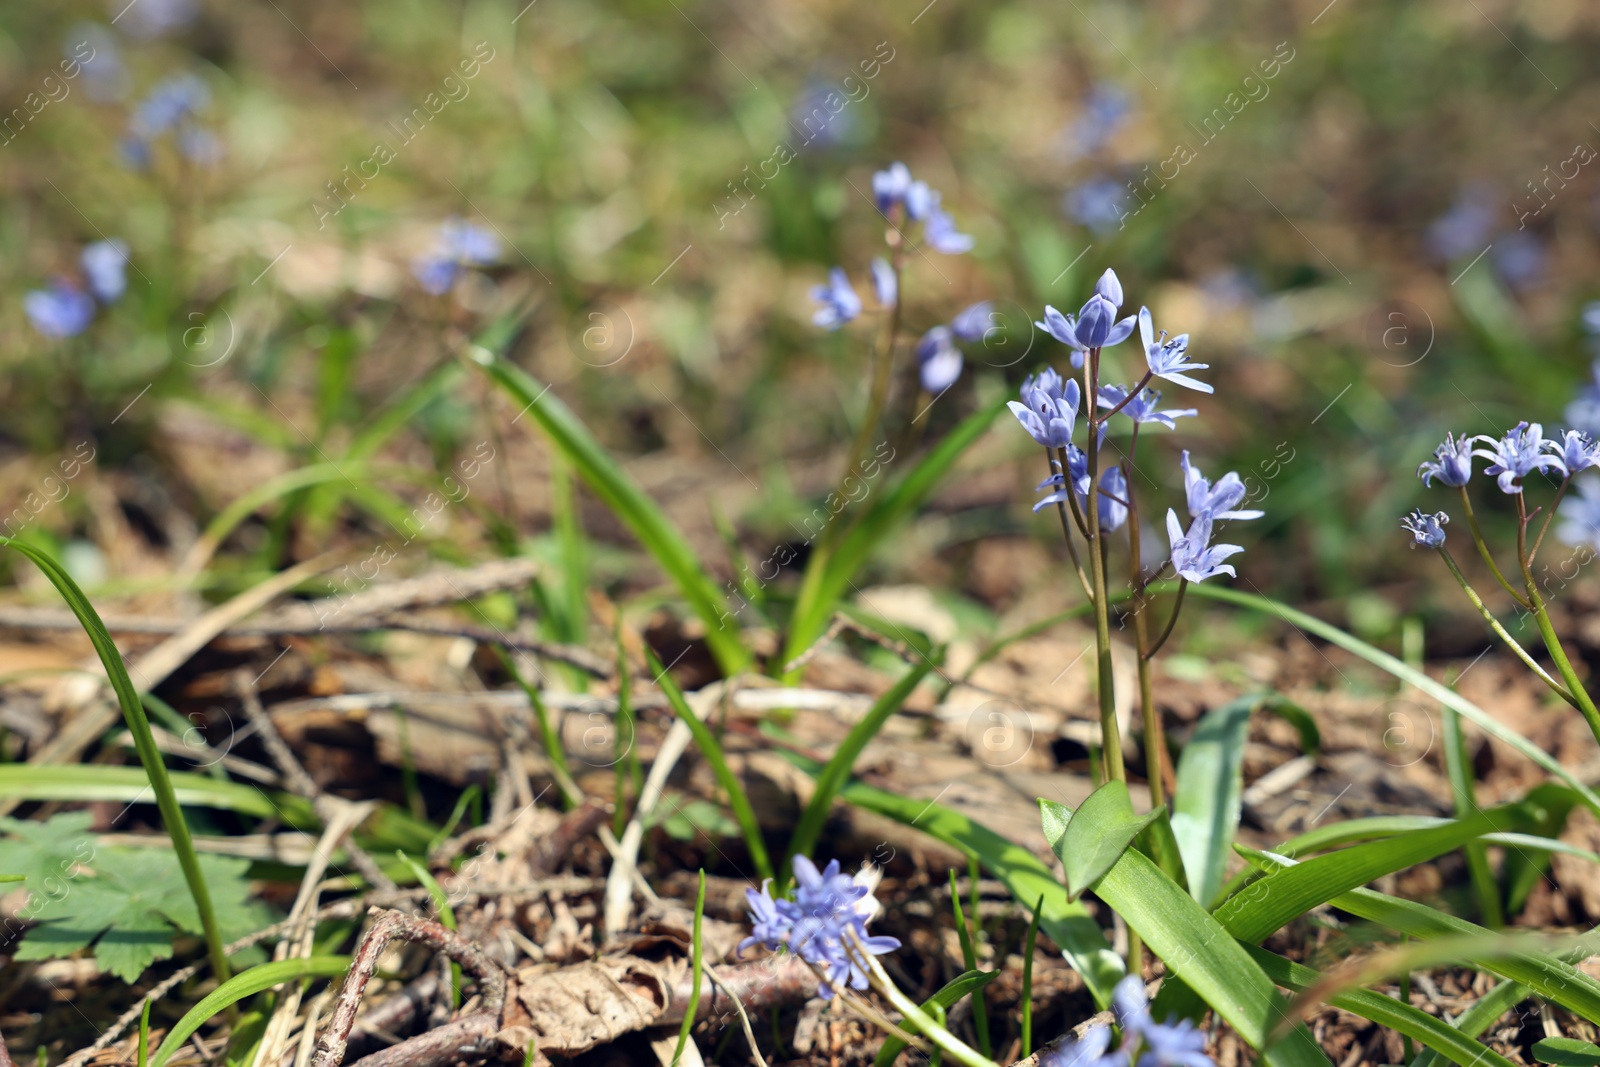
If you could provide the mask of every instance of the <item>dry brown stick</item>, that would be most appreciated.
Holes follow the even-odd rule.
[[[282,773],[290,790],[311,801],[315,813],[328,826],[337,821],[334,806],[338,803],[320,790],[284,740],[261,703],[255,686],[247,670],[239,670],[234,677],[234,684],[248,718],[255,727],[262,743]],[[352,865],[372,887],[382,890],[391,890],[398,888],[367,852],[357,844],[352,833],[344,844]]]
[[[504,1006],[508,978],[504,969],[479,946],[436,922],[412,917],[396,911],[374,907],[368,911],[373,920],[358,946],[344,981],[327,1029],[318,1043],[312,1067],[340,1067],[365,989],[375,972],[383,950],[396,938],[422,944],[444,954],[478,979],[480,988],[480,1009],[476,1015],[496,1025]]]

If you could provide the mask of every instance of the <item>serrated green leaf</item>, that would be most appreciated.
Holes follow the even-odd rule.
[[[29,892],[26,902],[19,911],[19,918],[30,919],[37,917],[53,897],[61,895],[80,867],[94,852],[94,844],[88,829],[93,820],[90,812],[67,812],[55,815],[43,822],[8,818],[0,819],[0,829],[17,840],[0,840],[0,867],[20,871]]]
[[[1592,1043],[1573,1038],[1556,1037],[1542,1039],[1534,1044],[1532,1051],[1536,1060],[1540,1063],[1555,1065],[1559,1067],[1592,1067],[1600,1063],[1600,1047]]]
[[[1120,915],[1166,965],[1169,972],[1186,983],[1274,1067],[1327,1067],[1328,1062],[1303,1024],[1297,1024],[1283,1040],[1269,1044],[1267,1039],[1287,1007],[1270,978],[1218,921],[1138,850],[1128,850],[1097,884],[1096,896]],[[1046,840],[1057,853],[1075,816],[1067,807],[1040,799],[1041,817]]]
[[[1064,867],[1069,900],[1075,900],[1099,881],[1121,857],[1140,833],[1164,812],[1164,808],[1158,808],[1142,816],[1134,814],[1126,782],[1112,779],[1096,789],[1081,805],[1076,816],[1067,824],[1058,845],[1053,846]]]

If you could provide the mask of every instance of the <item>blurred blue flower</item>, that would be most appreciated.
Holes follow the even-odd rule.
[[[1463,433],[1458,439],[1454,434],[1447,434],[1446,439],[1434,451],[1434,460],[1420,463],[1417,473],[1426,486],[1430,486],[1435,478],[1448,487],[1465,486],[1470,480],[1472,473],[1472,462],[1474,438]]]
[[[466,266],[487,266],[499,260],[501,254],[500,241],[490,229],[466,221],[458,217],[451,217],[440,225],[441,253]]]
[[[35,328],[43,335],[54,338],[74,337],[86,330],[94,317],[95,305],[90,295],[63,279],[57,279],[46,289],[29,291],[23,298],[24,310]]]
[[[1600,466],[1600,448],[1589,433],[1575,429],[1565,431],[1559,439],[1548,439],[1543,442],[1545,449],[1560,459],[1566,475],[1570,477],[1584,470]]]
[[[1101,176],[1091,179],[1069,190],[1063,195],[1062,210],[1065,215],[1097,234],[1105,234],[1121,227],[1123,219],[1128,214],[1123,205],[1128,193],[1126,185],[1113,178]]]
[[[1035,324],[1056,339],[1077,351],[1115,346],[1132,334],[1135,320],[1133,315],[1116,322],[1123,295],[1121,285],[1113,270],[1108,269],[1097,282],[1095,291],[1076,316],[1064,315],[1051,306],[1046,306],[1043,320]],[[1082,360],[1075,357],[1074,366],[1081,366]]]
[[[951,327],[939,325],[927,331],[915,346],[914,354],[919,366],[919,375],[922,388],[930,393],[939,394],[953,386],[960,376],[963,366],[963,355],[955,345]]]
[[[1041,1051],[1038,1057],[1039,1067],[1128,1067],[1128,1054],[1120,1049],[1107,1054],[1111,1039],[1111,1029],[1107,1026],[1097,1026],[1086,1030],[1081,1038],[1070,1040]]]
[[[879,256],[871,261],[870,268],[876,296],[880,305],[884,307],[893,307],[898,301],[898,283],[896,274],[888,261]]]
[[[1426,231],[1425,242],[1430,251],[1441,260],[1449,261],[1481,253],[1489,241],[1489,235],[1498,214],[1499,200],[1491,187],[1480,183],[1471,186],[1463,191],[1450,209],[1431,223]]]
[[[1442,511],[1430,515],[1414,509],[1410,514],[1400,520],[1400,525],[1414,536],[1412,547],[1440,548],[1445,543],[1446,535],[1442,526],[1450,521],[1448,515]]]
[[[87,279],[90,292],[102,303],[111,303],[120,298],[126,289],[125,270],[128,260],[128,245],[119,238],[94,242],[85,247],[80,256],[80,264]]]
[[[1051,369],[1025,380],[1020,391],[1022,402],[1012,401],[1007,405],[1030,436],[1038,443],[1049,449],[1063,448],[1070,444],[1081,397],[1081,389],[1075,380],[1064,380]]]
[[[130,125],[132,132],[141,137],[150,138],[173,129],[202,110],[210,101],[210,91],[205,81],[193,73],[181,72],[165,78],[135,107]]]
[[[875,172],[872,181],[874,198],[880,212],[887,216],[897,206],[904,206],[906,197],[913,183],[911,174],[907,165],[897,161],[885,169]]]
[[[146,139],[134,133],[128,133],[118,141],[118,153],[125,165],[134,170],[144,170],[149,167],[151,159],[151,143]]]
[[[990,301],[981,301],[965,308],[951,320],[950,327],[957,340],[967,343],[976,343],[984,340],[991,326],[993,307]]]
[[[1128,975],[1118,982],[1112,994],[1112,1009],[1123,1035],[1119,1049],[1107,1055],[1111,1033],[1107,1026],[1091,1027],[1080,1038],[1043,1051],[1039,1058],[1040,1067],[1127,1067],[1131,1063],[1136,1067],[1215,1067],[1203,1051],[1207,1037],[1188,1020],[1158,1024],[1150,1017],[1144,982],[1136,975]],[[1169,526],[1177,520],[1169,511]],[[1231,574],[1231,567],[1218,569]]]
[[[1544,275],[1548,257],[1542,242],[1532,232],[1509,231],[1496,237],[1489,258],[1495,270],[1506,284],[1516,289],[1528,288],[1538,282]]]
[[[1541,424],[1519,422],[1510,432],[1498,439],[1485,435],[1479,435],[1473,440],[1489,447],[1473,449],[1473,455],[1490,460],[1492,464],[1485,469],[1485,474],[1495,476],[1502,491],[1508,495],[1522,492],[1522,480],[1536,470],[1566,472],[1561,457],[1547,454]]]
[[[425,292],[435,296],[445,294],[452,289],[461,272],[459,265],[454,259],[433,255],[416,258],[412,263],[412,272]]]
[[[1207,517],[1213,520],[1253,520],[1263,516],[1264,512],[1257,510],[1237,510],[1237,506],[1244,501],[1247,489],[1237,472],[1228,472],[1213,485],[1190,460],[1188,449],[1181,453],[1180,465],[1184,475],[1187,508],[1192,518]]]
[[[863,304],[851,286],[846,274],[840,266],[830,269],[829,283],[814,286],[810,291],[810,298],[821,305],[813,316],[813,322],[818,326],[835,331],[861,313]]]
[[[759,891],[746,889],[753,934],[738,945],[738,952],[758,943],[774,951],[782,946],[824,972],[824,983],[818,986],[818,996],[825,1000],[833,998],[833,985],[847,982],[852,989],[863,990],[868,986],[865,970],[854,960],[849,942],[857,939],[865,952],[880,956],[901,947],[896,938],[866,933],[868,887],[841,873],[838,861],[833,859],[822,872],[804,855],[795,857],[792,864],[797,885],[794,900],[773,899],[769,882]]]
[[[889,217],[898,208],[903,210],[908,221],[923,222],[923,235],[929,247],[940,253],[954,255],[969,252],[975,242],[972,237],[957,231],[953,218],[940,207],[941,196],[924,182],[914,179],[905,164],[897,161],[885,169],[875,172],[872,180],[874,199],[880,212]]]
[[[1141,307],[1138,318],[1141,340],[1146,352],[1147,363],[1151,374],[1164,380],[1209,394],[1214,392],[1214,386],[1193,378],[1182,372],[1193,370],[1208,369],[1209,365],[1185,361],[1189,335],[1184,333],[1167,341],[1165,330],[1157,338],[1154,333],[1152,319],[1147,308]]]
[[[1585,305],[1581,313],[1581,322],[1586,332],[1592,336],[1600,335],[1600,301],[1591,301]]]
[[[1592,476],[1575,481],[1576,494],[1569,494],[1558,509],[1558,515],[1563,521],[1556,531],[1561,540],[1574,546],[1588,545],[1600,551],[1600,479]]]
[[[224,153],[223,144],[220,138],[212,131],[201,127],[186,125],[178,131],[176,139],[179,151],[190,162],[203,166],[213,166],[220,162]]]
[[[1096,154],[1104,148],[1122,125],[1131,109],[1129,95],[1114,83],[1102,82],[1095,85],[1078,118],[1064,131],[1063,138],[1065,152],[1069,161],[1075,159]]]
[[[1154,423],[1176,430],[1175,418],[1198,416],[1197,409],[1170,410],[1164,412],[1156,410],[1161,397],[1160,392],[1147,387],[1118,411],[1136,423]],[[1113,384],[1100,386],[1099,394],[1100,404],[1107,410],[1114,409],[1126,399],[1128,394],[1125,387]]]
[[[111,0],[107,7],[116,13],[115,22],[124,23],[125,30],[134,36],[148,39],[167,35],[190,25],[197,17],[199,6],[197,0]]]
[[[1171,561],[1174,571],[1180,576],[1190,581],[1199,582],[1223,573],[1236,577],[1235,569],[1222,561],[1243,550],[1241,546],[1227,544],[1212,546],[1210,541],[1214,524],[1209,514],[1203,513],[1194,518],[1187,532],[1183,529],[1174,510],[1169,509],[1167,516],[1167,527],[1171,549]]]
[[[948,255],[964,254],[974,248],[975,240],[971,235],[958,232],[953,217],[939,207],[940,195],[934,192],[924,225],[924,237],[928,245],[936,251]]]
[[[70,61],[81,62],[81,74],[86,91],[93,100],[102,103],[123,99],[129,90],[129,77],[115,38],[102,24],[90,22],[79,22],[69,30],[63,40],[63,53]],[[92,50],[88,59],[81,59],[85,44]]]
[[[799,144],[800,152],[812,147],[831,148],[850,138],[855,131],[856,121],[854,113],[845,106],[836,111],[828,106],[829,97],[841,97],[836,88],[819,78],[812,78],[796,99],[790,110],[790,125],[798,131],[804,131],[805,137]]]
[[[1128,486],[1120,466],[1111,466],[1102,473],[1096,500],[1101,532],[1114,532],[1126,522],[1128,515]],[[1083,501],[1087,503],[1087,492]]]

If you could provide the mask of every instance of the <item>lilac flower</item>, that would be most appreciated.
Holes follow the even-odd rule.
[[[1433,221],[1428,227],[1425,240],[1431,251],[1440,259],[1448,261],[1479,253],[1488,242],[1489,233],[1495,221],[1500,201],[1493,189],[1485,184],[1477,184],[1465,190],[1447,212]]]
[[[142,138],[150,138],[172,129],[204,108],[210,101],[210,90],[206,83],[194,73],[182,72],[168,77],[154,87],[147,97],[136,106],[130,125],[131,131]]]
[[[991,326],[993,307],[990,301],[982,301],[971,305],[959,312],[950,322],[950,327],[957,340],[968,343],[976,343],[984,340]]]
[[[1581,321],[1586,332],[1592,336],[1600,335],[1600,301],[1592,301],[1585,305],[1581,314]]]
[[[1507,284],[1515,289],[1524,289],[1533,285],[1541,279],[1547,266],[1548,254],[1542,242],[1531,232],[1510,231],[1496,237],[1489,258],[1494,269]]]
[[[912,177],[908,167],[900,162],[895,162],[885,169],[875,172],[872,181],[874,198],[880,212],[887,216],[895,206],[904,206],[906,197],[913,183]]]
[[[140,0],[129,5],[121,0],[112,0],[108,7],[117,13],[118,20],[125,14],[129,17],[125,28],[134,36],[149,39],[163,36],[187,26],[194,21],[198,13],[198,0]]]
[[[1171,410],[1163,412],[1156,409],[1161,397],[1161,392],[1147,388],[1118,411],[1136,423],[1156,423],[1171,429],[1176,429],[1175,418],[1196,416],[1199,412],[1195,409]],[[1100,404],[1107,410],[1115,409],[1127,396],[1127,390],[1120,385],[1109,384],[1100,386],[1099,393]]]
[[[868,984],[865,971],[855,960],[850,942],[857,939],[864,951],[879,956],[901,947],[894,937],[868,935],[866,928],[870,891],[867,886],[841,873],[837,859],[820,872],[806,856],[796,856],[793,863],[797,884],[794,901],[772,898],[770,883],[764,884],[760,892],[747,888],[753,934],[739,944],[739,952],[757,943],[773,951],[782,946],[824,972],[824,982],[817,991],[822,999],[832,999],[834,985],[848,982],[852,989],[865,990]]]
[[[1150,1016],[1144,982],[1136,975],[1128,975],[1119,981],[1112,994],[1112,1008],[1123,1036],[1119,1049],[1107,1055],[1111,1033],[1109,1027],[1092,1027],[1079,1039],[1049,1050],[1040,1056],[1040,1067],[1127,1067],[1131,1063],[1135,1067],[1214,1067],[1212,1061],[1203,1054],[1207,1036],[1188,1020],[1158,1024]]]
[[[926,221],[936,208],[939,200],[939,194],[932,190],[925,181],[915,180],[907,188],[904,200],[907,218],[912,221]]]
[[[1565,410],[1565,418],[1569,425],[1593,434],[1600,434],[1600,359],[1596,359],[1591,368],[1591,380]],[[1596,302],[1595,307],[1600,308],[1600,302]]]
[[[1101,83],[1095,86],[1080,116],[1063,135],[1068,160],[1096,154],[1106,145],[1123,123],[1130,109],[1128,97],[1123,90],[1111,83]]]
[[[863,306],[842,268],[834,267],[830,271],[828,284],[813,286],[810,292],[811,299],[822,305],[813,315],[814,324],[835,331],[861,313]]]
[[[203,166],[213,166],[223,159],[224,151],[222,140],[212,131],[201,127],[186,125],[177,134],[176,141],[179,151],[187,161]]]
[[[938,394],[953,386],[960,376],[963,365],[962,352],[955,346],[952,331],[948,326],[940,325],[927,330],[913,351],[918,364],[922,388],[930,393]]]
[[[939,207],[939,193],[931,193],[931,201],[924,224],[924,238],[929,246],[938,252],[948,255],[964,254],[974,248],[975,242],[973,236],[957,232],[953,217]]]
[[[496,235],[488,229],[454,216],[442,223],[440,228],[441,250],[460,264],[468,266],[487,266],[497,261],[501,256],[500,242]]]
[[[1097,234],[1104,234],[1120,228],[1129,210],[1124,206],[1128,195],[1127,185],[1110,177],[1097,177],[1068,190],[1062,198],[1061,209],[1064,214]]]
[[[1493,461],[1484,474],[1496,476],[1502,492],[1508,494],[1520,494],[1523,479],[1536,470],[1567,472],[1560,457],[1546,454],[1541,424],[1530,424],[1523,421],[1500,439],[1480,435],[1473,439],[1489,447],[1473,450],[1473,455]]]
[[[1167,529],[1171,546],[1171,562],[1175,572],[1189,581],[1199,582],[1223,573],[1236,577],[1235,569],[1222,561],[1243,550],[1241,546],[1226,544],[1212,546],[1210,542],[1213,524],[1211,515],[1203,513],[1194,518],[1186,533],[1182,527],[1174,510],[1169,509],[1167,516]]]
[[[1073,497],[1080,502],[1085,502],[1090,481],[1087,469],[1087,454],[1074,445],[1068,443],[1066,447],[1068,458],[1067,474],[1071,477]],[[1063,475],[1060,462],[1052,459],[1051,466],[1056,472],[1037,486],[1036,492],[1050,487],[1057,491],[1037,502],[1032,509],[1036,513],[1049,504],[1070,502],[1066,491],[1067,477]]]
[[[461,272],[460,266],[452,259],[436,255],[415,258],[412,263],[412,272],[425,292],[436,296],[445,294],[452,289]]]
[[[84,331],[93,319],[95,304],[90,296],[65,280],[56,279],[48,289],[28,291],[23,300],[24,310],[35,328],[43,335],[53,338],[76,336]]]
[[[1101,532],[1109,533],[1119,529],[1126,522],[1129,512],[1128,503],[1128,485],[1120,466],[1111,466],[1101,474],[1096,501]],[[1087,503],[1087,492],[1083,501]]]
[[[126,287],[124,268],[128,261],[128,245],[120,239],[110,239],[92,243],[84,248],[80,256],[80,264],[88,281],[89,290],[101,303],[112,303],[122,296]]]
[[[1082,1037],[1041,1051],[1038,1058],[1039,1067],[1129,1067],[1128,1054],[1120,1049],[1107,1054],[1111,1038],[1111,1029],[1105,1026],[1097,1026],[1086,1030]]]
[[[1426,486],[1431,486],[1433,480],[1437,479],[1446,486],[1459,487],[1467,484],[1472,475],[1473,437],[1463,434],[1458,438],[1453,434],[1447,434],[1445,441],[1434,450],[1434,461],[1426,461],[1419,466],[1417,473]]]
[[[1559,507],[1558,514],[1562,521],[1556,532],[1562,541],[1575,546],[1588,545],[1600,550],[1600,479],[1593,476],[1575,482],[1577,493],[1566,498]]]
[[[880,305],[887,308],[896,305],[898,298],[898,282],[895,272],[887,261],[880,256],[872,260],[870,266],[876,297]]]
[[[1045,371],[1038,376],[1026,379],[1020,390],[1022,402],[1010,401],[1008,406],[1034,440],[1048,449],[1062,448],[1070,444],[1082,391],[1075,380],[1063,380],[1053,371]]]
[[[82,60],[82,73],[87,92],[96,102],[105,103],[123,99],[129,90],[129,77],[115,38],[102,24],[87,21],[75,24],[68,32],[63,41],[63,54],[71,61],[77,60],[86,44],[91,49],[90,58]]]
[[[1135,318],[1131,315],[1117,322],[1116,315],[1122,303],[1123,290],[1113,270],[1108,269],[1097,283],[1095,291],[1076,316],[1064,315],[1049,305],[1045,309],[1044,320],[1035,324],[1057,340],[1078,351],[1115,346],[1132,334]],[[1074,365],[1081,365],[1081,360],[1075,358]]]
[[[1578,430],[1566,430],[1559,439],[1546,439],[1542,444],[1551,454],[1560,458],[1565,474],[1569,477],[1589,468],[1600,466],[1600,447],[1589,433]]]
[[[1187,509],[1192,519],[1207,517],[1214,521],[1229,520],[1250,520],[1262,517],[1264,512],[1257,510],[1236,510],[1246,495],[1246,487],[1237,472],[1228,472],[1213,485],[1190,461],[1188,450],[1184,450],[1179,460],[1184,474]]]
[[[1138,317],[1139,330],[1151,374],[1164,380],[1209,394],[1214,392],[1213,386],[1190,377],[1182,372],[1193,370],[1208,369],[1209,365],[1184,361],[1190,335],[1182,334],[1170,340],[1166,340],[1166,331],[1162,331],[1158,338],[1154,333],[1152,318],[1147,308],[1141,307]]]
[[[1400,525],[1414,536],[1413,547],[1439,548],[1445,543],[1446,535],[1442,526],[1450,521],[1448,515],[1443,511],[1428,515],[1416,509],[1410,514],[1400,520]]]

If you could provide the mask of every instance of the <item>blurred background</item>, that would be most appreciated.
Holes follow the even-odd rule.
[[[910,337],[978,300],[994,301],[996,322],[907,448],[923,447],[1046,364],[1066,368],[1066,350],[1030,325],[1047,304],[1075,311],[1105,267],[1205,364],[1217,393],[1168,398],[1201,414],[1145,438],[1152,499],[1177,503],[1179,449],[1190,448],[1209,473],[1239,469],[1267,517],[1245,532],[1239,584],[1303,603],[1373,639],[1390,639],[1404,614],[1455,608],[1442,571],[1408,552],[1396,519],[1428,497],[1413,473],[1447,431],[1497,434],[1524,418],[1554,427],[1590,375],[1596,344],[1582,311],[1597,292],[1600,7],[1574,0],[1326,0],[816,4],[535,0],[357,3],[86,0],[0,9],[0,354],[0,528],[54,548],[93,593],[135,607],[186,588],[213,599],[331,545],[388,541],[453,560],[525,550],[583,579],[546,592],[581,618],[586,585],[620,599],[668,594],[618,522],[563,471],[511,402],[471,368],[472,345],[509,328],[511,357],[562,398],[669,513],[721,579],[789,542],[830,491],[865,405],[868,355],[881,327],[866,269],[884,239],[871,174],[897,159],[938,190],[973,251],[911,256],[902,291]],[[927,586],[954,616],[983,629],[1060,610],[1067,592],[1053,518],[1029,513],[1040,465],[1034,446],[1006,420],[973,447],[913,528],[874,563],[873,582]],[[843,265],[869,310],[837,333],[814,327],[808,289]],[[32,574],[14,569],[27,597],[48,599]],[[902,422],[915,396],[893,398]]]

